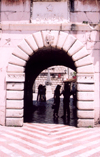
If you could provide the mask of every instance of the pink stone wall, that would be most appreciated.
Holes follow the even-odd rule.
[[[26,29],[26,25],[23,26],[24,30],[23,31],[22,26],[18,28],[19,27],[15,25],[18,24],[29,24],[30,20],[30,1],[25,0],[27,1],[24,3],[20,3],[20,5],[15,4],[11,5],[11,4],[8,5],[2,2],[4,1],[2,0],[1,7],[1,11],[0,38],[0,123],[1,125],[5,125],[5,110],[6,106],[5,102],[6,94],[6,70],[10,56],[12,53],[15,47],[25,38],[36,31],[37,31],[41,30],[41,26],[36,29],[38,27],[31,27],[31,30],[29,30],[28,25]],[[76,25],[83,22],[83,21],[87,21],[91,24],[96,24],[99,26],[95,29],[94,30],[94,25],[90,25],[88,30],[87,28],[87,30],[83,28],[82,26],[80,30],[75,30],[71,31],[70,29],[71,28],[63,30],[69,33],[74,35],[78,40],[82,42],[87,49],[88,51],[91,55],[93,61],[95,74],[95,123],[99,118],[100,120],[100,25],[98,25],[100,22],[100,1],[96,1],[98,2],[97,4],[95,0],[93,1],[85,1],[75,0],[75,11],[70,13],[70,22],[74,23],[74,21]],[[54,30],[58,29],[61,30],[61,27],[56,27],[55,25]],[[14,27],[10,27],[10,24],[14,24]],[[51,29],[53,28],[51,25],[47,28]],[[5,25],[2,27],[3,26],[1,25],[5,23],[9,25]],[[42,28],[47,29],[45,25],[44,27]]]
[[[28,1],[26,0],[24,4],[22,1],[19,5],[19,2],[18,4],[14,3],[15,4],[9,4],[2,1],[4,0],[2,0],[1,7],[1,22],[6,23],[11,23],[15,22],[20,23],[18,22],[23,23],[29,23],[30,15],[30,1]]]
[[[88,21],[90,23],[94,23],[98,24],[100,21],[100,11],[99,13],[100,9],[100,1],[92,0],[93,1],[89,0],[82,0],[84,1],[80,0],[75,0],[75,5],[74,12],[71,13],[71,21],[74,22],[79,22]]]

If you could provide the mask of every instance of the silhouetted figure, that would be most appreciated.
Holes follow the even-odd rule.
[[[77,90],[76,87],[76,83],[73,83],[72,86],[72,91],[71,92],[73,96],[73,104],[76,108],[76,98],[77,100],[76,94]]]
[[[46,101],[46,87],[41,84],[38,86],[38,90],[37,101],[44,102]]]
[[[46,87],[44,85],[42,88],[42,96],[41,100],[44,102],[46,102]]]
[[[71,95],[73,96],[73,108],[74,106],[73,113],[75,119],[77,117],[76,108],[77,96],[77,90],[76,83],[75,81],[72,85]]]
[[[63,116],[60,118],[66,119],[66,115],[67,117],[67,119],[69,123],[70,117],[70,109],[69,105],[70,99],[70,84],[69,83],[65,83],[64,87],[64,91],[63,89],[62,93],[64,97],[63,100]],[[66,114],[67,112],[67,116]]]
[[[37,97],[37,101],[41,101],[42,88],[42,84],[41,83],[38,87],[38,92]]]
[[[54,118],[58,118],[58,114],[60,102],[60,94],[61,96],[60,91],[61,86],[59,85],[58,84],[54,92],[54,105],[55,103],[54,111],[54,115],[53,113]]]

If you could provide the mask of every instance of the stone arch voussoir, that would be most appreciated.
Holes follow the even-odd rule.
[[[78,124],[77,124],[79,127],[84,126],[84,127],[89,126],[93,126],[94,124],[94,69],[90,54],[88,52],[82,43],[74,37],[74,36],[62,31],[51,31],[47,30],[49,31],[42,31],[36,32],[31,35],[27,37],[20,43],[17,46],[13,52],[9,61],[7,72],[6,83],[7,81],[7,85],[6,116],[6,125],[9,126],[14,126],[12,125],[18,126],[22,126],[23,124],[23,117],[24,87],[25,75],[24,70],[25,72],[24,66],[25,68],[26,63],[32,55],[38,51],[38,49],[42,49],[45,47],[49,48],[50,47],[61,49],[67,53],[72,58],[77,70],[77,91],[78,89],[77,96],[77,106],[78,110],[77,112],[78,120]]]

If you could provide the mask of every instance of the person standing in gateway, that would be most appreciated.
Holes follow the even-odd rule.
[[[61,96],[60,91],[61,86],[59,85],[58,84],[54,92],[54,104],[55,104],[53,116],[55,117],[53,118],[58,118],[59,117],[58,114],[60,103],[60,94]]]
[[[63,101],[63,116],[60,118],[66,119],[66,116],[69,123],[70,119],[70,109],[69,105],[70,101],[70,84],[67,82],[66,84],[65,82],[64,89],[62,92],[63,96],[64,96]],[[67,114],[66,115],[66,113],[67,113]]]

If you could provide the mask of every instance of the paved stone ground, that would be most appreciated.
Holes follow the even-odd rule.
[[[67,118],[66,121],[61,118],[61,117],[63,114],[63,96],[61,96],[60,101],[59,116],[59,117],[56,121],[53,117],[53,109],[51,108],[53,103],[53,94],[49,94],[48,93],[46,102],[41,102],[43,103],[38,102],[38,104],[36,100],[37,95],[35,93],[34,96],[33,107],[34,105],[36,109],[33,113],[32,117],[31,122],[37,123],[41,123],[56,124],[66,124],[67,122]],[[70,115],[71,119],[70,120],[70,124],[68,125],[72,126],[76,126],[76,120],[74,114],[75,116],[75,109],[71,104],[70,107]]]
[[[37,105],[36,109],[33,114],[32,117],[31,123],[24,123],[23,127],[10,127],[0,126],[0,157],[100,157],[100,127],[90,128],[78,128],[74,126],[74,123],[70,123],[70,125],[65,125],[63,121],[60,117],[62,114],[62,101],[61,103],[59,113],[59,117],[58,122],[53,121],[52,111],[51,106],[53,99],[49,97],[47,97],[47,102],[42,104],[40,103],[37,104],[35,100],[34,101],[34,105]]]
[[[73,126],[70,126],[62,124],[54,124],[34,123],[24,123],[23,127],[8,127],[0,126],[0,157],[100,157],[100,127],[96,128],[77,128]]]

